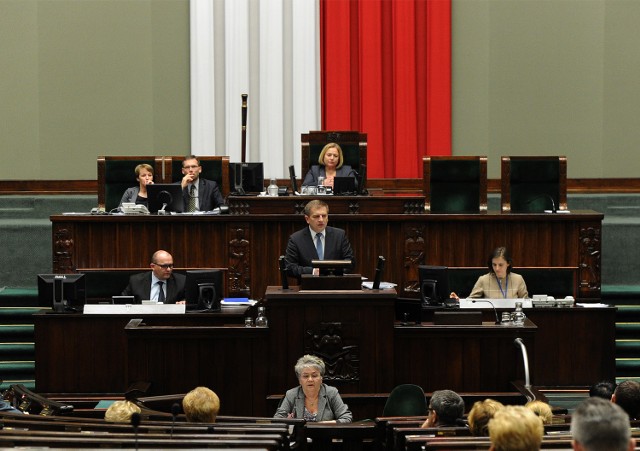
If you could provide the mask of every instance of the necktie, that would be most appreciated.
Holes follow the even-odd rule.
[[[196,211],[196,202],[197,198],[195,194],[195,187],[193,184],[190,186],[189,195],[189,199],[187,208],[187,212],[191,213]]]
[[[324,260],[324,255],[322,241],[322,234],[318,233],[316,235],[316,247],[318,256],[320,260]]]
[[[164,282],[160,281],[158,283],[159,287],[158,302],[160,302],[164,303],[165,301],[165,294],[163,288]]]

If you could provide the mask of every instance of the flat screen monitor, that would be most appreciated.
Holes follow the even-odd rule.
[[[445,266],[437,266],[419,265],[419,282],[422,302],[426,305],[440,305],[448,301],[450,294],[448,275],[448,268]]]
[[[159,211],[170,212],[178,212],[180,213],[184,211],[183,191],[180,184],[153,184],[151,185],[147,185],[147,191],[149,210],[152,213],[158,213]]]
[[[347,177],[334,177],[334,181],[333,192],[334,195],[357,195],[358,193],[356,187],[356,178],[349,176]]]
[[[200,310],[215,311],[219,311],[221,307],[220,302],[224,295],[223,288],[223,275],[224,271],[219,269],[203,269],[199,270],[186,270],[185,295],[188,307],[189,309],[196,308]]]
[[[40,307],[51,307],[54,311],[59,313],[72,312],[81,312],[85,303],[86,295],[84,274],[39,274],[37,278],[38,284],[38,302]]]
[[[264,166],[262,162],[246,162],[242,163],[230,163],[230,175],[233,186],[238,186],[238,180],[235,179],[241,175],[242,181],[241,186],[245,194],[251,193],[256,194],[264,191]],[[242,169],[238,172],[238,165]]]
[[[351,269],[352,265],[352,260],[312,260],[310,265],[314,268],[319,268],[320,272],[320,275],[336,275],[340,276],[345,274],[344,273]]]

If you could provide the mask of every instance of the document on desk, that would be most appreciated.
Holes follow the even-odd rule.
[[[142,314],[146,315],[155,314],[184,314],[186,310],[186,304],[161,304],[156,303],[152,304],[127,304],[123,305],[111,304],[85,304],[83,312],[85,314],[108,314],[119,315]]]
[[[576,303],[576,306],[580,307],[589,308],[603,308],[610,307],[610,305],[602,303]]]

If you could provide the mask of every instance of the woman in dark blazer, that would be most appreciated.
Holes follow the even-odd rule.
[[[321,152],[318,159],[318,165],[313,165],[305,176],[302,186],[319,186],[319,177],[324,177],[323,185],[333,188],[335,177],[355,177],[355,171],[348,165],[344,165],[344,159],[341,147],[336,143],[327,143]]]
[[[140,164],[135,167],[136,180],[138,181],[139,185],[134,187],[128,188],[123,195],[120,204],[121,207],[123,203],[130,203],[141,204],[148,208],[147,189],[146,190],[147,185],[152,184],[154,175],[152,166],[145,164]]]

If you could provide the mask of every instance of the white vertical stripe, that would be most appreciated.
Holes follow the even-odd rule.
[[[190,0],[190,50],[191,72],[190,76],[191,88],[191,153],[199,155],[214,155],[215,147],[215,106],[213,42],[213,4],[207,0]]]
[[[241,159],[241,93],[249,94],[249,117],[247,127],[247,160],[265,162],[265,177],[287,178],[287,168],[291,163],[300,168],[300,134],[320,128],[319,12],[317,0],[235,0],[191,0],[192,131],[192,148],[214,149],[212,142],[225,143],[224,149],[216,148],[216,155],[229,155],[233,162]],[[221,23],[215,14],[224,14],[224,33],[204,32],[200,28]],[[219,111],[224,111],[224,118],[215,117],[216,103]],[[210,50],[202,51],[200,40],[206,41]],[[208,12],[201,3],[208,4]],[[204,64],[200,59],[210,60]]]

